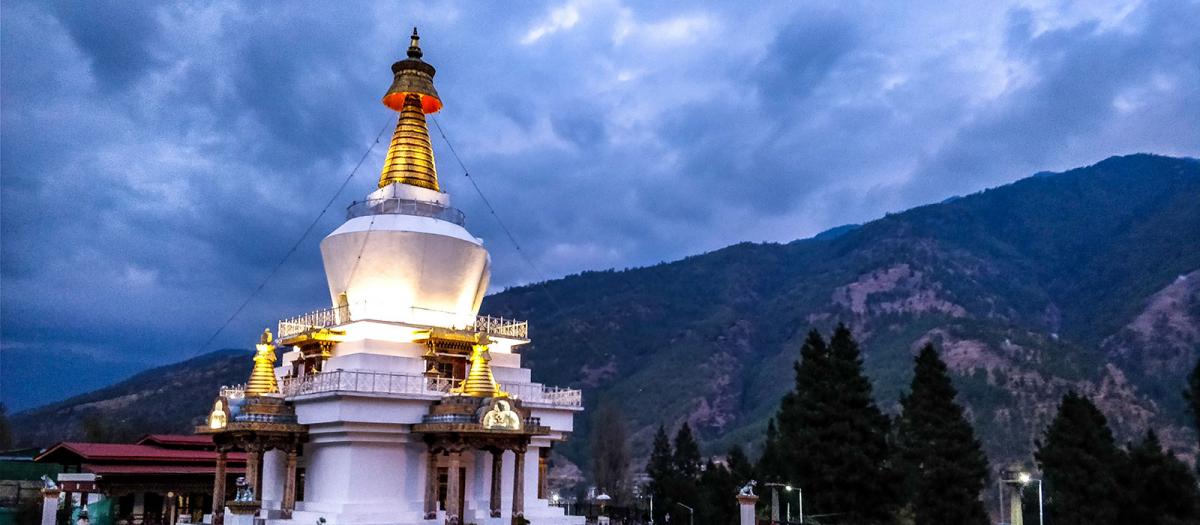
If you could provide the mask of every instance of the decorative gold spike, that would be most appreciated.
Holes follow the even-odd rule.
[[[471,365],[468,375],[462,386],[462,393],[475,397],[507,397],[506,393],[502,391],[496,383],[489,364],[490,356],[487,345],[478,344],[472,346],[472,352],[470,357]]]
[[[410,93],[406,98],[399,117],[397,126],[393,135],[381,173],[379,184],[380,188],[392,183],[397,182],[434,190],[440,192],[434,158],[425,116],[420,107],[420,97]]]
[[[419,36],[417,27],[413,27],[413,32],[410,38],[410,45],[408,51],[408,56],[414,58],[421,58],[423,54],[419,46]]]
[[[415,27],[406,58],[393,64],[394,81],[382,99],[384,105],[400,113],[399,118],[380,177],[379,188],[398,182],[429,189],[440,191],[425,115],[439,111],[442,103],[433,84],[433,77],[436,73],[435,68],[422,60],[423,53],[419,46],[419,36]]]
[[[249,396],[278,393],[279,391],[273,365],[276,359],[275,354],[275,347],[272,343],[272,335],[269,329],[265,329],[260,339],[260,343],[255,346],[257,350],[253,358],[254,364],[251,375],[244,393]]]

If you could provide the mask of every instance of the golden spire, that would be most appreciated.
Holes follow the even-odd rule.
[[[477,344],[472,346],[472,352],[470,357],[471,365],[468,376],[464,382],[461,390],[464,394],[475,397],[507,397],[506,393],[502,391],[496,383],[489,365],[488,345]]]
[[[397,182],[440,191],[425,115],[439,111],[443,107],[432,80],[436,72],[432,66],[422,61],[423,53],[419,46],[419,36],[415,27],[406,58],[393,64],[394,81],[382,100],[384,105],[400,113],[399,120],[391,141],[379,182],[379,188]]]
[[[275,354],[275,347],[272,343],[272,335],[269,329],[265,329],[259,342],[256,346],[257,350],[254,357],[254,366],[245,390],[246,395],[274,394],[279,392],[273,365],[276,359]]]

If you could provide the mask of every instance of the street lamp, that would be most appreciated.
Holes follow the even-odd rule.
[[[694,509],[689,506],[679,502],[676,502],[676,504],[688,510],[689,512],[689,525],[694,525]]]
[[[600,507],[599,514],[597,518],[598,523],[602,521],[599,519],[605,515],[605,507],[608,502],[613,498],[605,493],[602,488],[601,493],[594,499],[599,502]]]
[[[785,486],[785,490],[791,492],[794,488],[798,493],[798,500],[799,522],[802,525],[804,522],[803,501],[802,489],[798,487],[794,487],[790,484]],[[789,520],[790,522],[790,515]]]
[[[1031,482],[1036,482],[1038,486],[1038,521],[1039,525],[1044,525],[1043,496],[1042,480],[1033,478],[1029,472],[1022,471],[1017,473],[1016,479],[1003,480],[1004,483],[1014,483],[1019,484],[1023,487],[1028,486]],[[1000,511],[1003,512],[1003,507]]]
[[[799,513],[799,518],[801,525],[804,521],[802,489],[789,484],[768,482],[761,486],[775,489],[782,488],[789,492],[795,489],[798,493]],[[778,494],[777,490],[772,490],[772,499],[773,513],[772,520],[778,520],[778,513],[776,507],[778,502],[777,499]],[[786,516],[786,520],[790,522],[790,510],[789,510]],[[790,503],[788,505],[790,509]]]
[[[1017,479],[1023,486],[1027,486],[1031,482],[1036,481],[1038,486],[1038,507],[1039,525],[1044,525],[1043,504],[1043,496],[1042,479],[1033,479],[1030,473],[1026,472],[1019,472]]]

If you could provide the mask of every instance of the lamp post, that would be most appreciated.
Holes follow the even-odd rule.
[[[676,504],[688,510],[689,512],[689,525],[694,525],[694,509],[691,507],[677,501]]]
[[[1031,475],[1027,472],[1021,472],[1018,474],[1017,481],[1023,485],[1021,486],[1026,486],[1030,483],[1036,481],[1038,486],[1038,509],[1039,525],[1044,525],[1043,500],[1043,496],[1042,479],[1033,479]]]
[[[1029,472],[1019,471],[1015,479],[1001,480],[1001,483],[1018,484],[1024,487],[1033,482],[1037,482],[1038,488],[1038,521],[1039,525],[1044,525],[1043,496],[1042,479],[1034,479]],[[1003,504],[1001,499],[1001,517],[1003,517]],[[1013,520],[1010,515],[1010,522]]]
[[[790,492],[794,489],[798,492],[798,513],[799,523],[803,525],[804,521],[803,500],[802,489],[798,487],[794,487],[790,484],[785,486],[785,490]],[[790,520],[790,512],[789,514],[789,522]]]
[[[773,490],[773,495],[777,496],[776,488],[784,488],[784,490],[789,492],[795,489],[798,493],[798,501],[799,523],[803,524],[804,520],[802,489],[790,484],[772,483],[764,483],[762,487],[771,487]],[[790,503],[788,503],[789,509],[786,518],[790,523]],[[777,510],[773,510],[774,515],[773,519],[777,519],[778,515]],[[777,498],[773,498],[772,505],[777,505]]]

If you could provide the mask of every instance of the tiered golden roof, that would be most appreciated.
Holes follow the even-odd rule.
[[[269,329],[265,329],[260,339],[260,343],[255,346],[257,350],[254,357],[254,366],[245,390],[246,396],[280,393],[274,371],[275,353],[275,347],[272,343],[272,335]]]
[[[470,359],[470,370],[466,379],[462,385],[461,392],[466,395],[476,397],[507,397],[506,393],[501,390],[495,380],[489,364],[488,345],[477,344],[472,347]]]
[[[432,80],[436,72],[432,66],[422,61],[423,54],[419,46],[419,37],[415,27],[406,59],[393,64],[394,81],[382,100],[384,105],[400,113],[399,120],[391,141],[379,181],[379,188],[397,182],[439,191],[436,168],[425,115],[439,111],[442,105]]]

